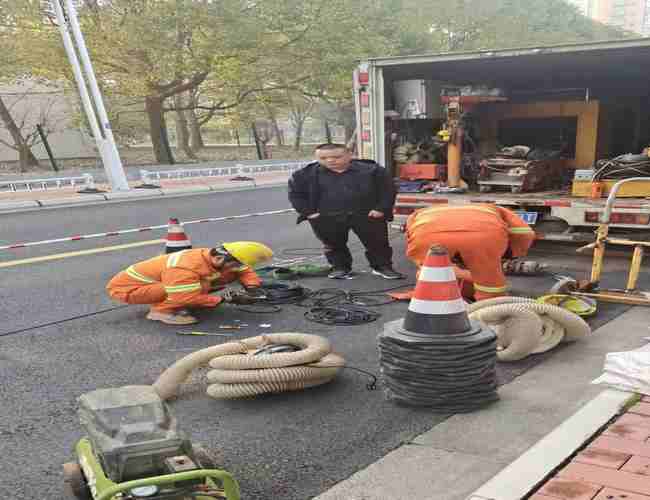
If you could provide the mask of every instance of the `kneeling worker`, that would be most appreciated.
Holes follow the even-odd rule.
[[[231,282],[238,281],[254,296],[262,281],[251,268],[272,259],[273,251],[264,244],[253,242],[231,242],[212,248],[197,248],[159,256],[134,264],[111,279],[107,286],[107,290],[112,299],[129,304],[150,304],[151,308],[147,316],[148,319],[174,325],[196,324],[198,320],[189,314],[186,308],[212,308],[231,300],[230,293],[226,291],[212,295],[208,294]]]
[[[526,255],[535,238],[535,233],[520,217],[510,210],[493,205],[481,204],[435,207],[418,210],[409,216],[406,227],[407,239],[407,255],[419,268],[423,263],[430,247],[436,243],[446,248],[451,259],[462,263],[467,270],[455,268],[457,277],[461,283],[464,296],[469,299],[481,300],[505,295],[508,289],[502,266],[502,259],[521,257]]]

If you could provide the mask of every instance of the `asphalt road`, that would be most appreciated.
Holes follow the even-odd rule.
[[[191,349],[211,345],[215,340],[176,336],[175,328],[144,320],[145,307],[128,307],[100,314],[92,314],[114,306],[103,290],[110,277],[131,263],[159,253],[163,246],[156,245],[0,269],[0,497],[13,499],[62,498],[61,464],[72,458],[71,448],[82,433],[76,417],[76,397],[95,388],[150,383],[167,367]],[[316,495],[440,422],[446,416],[396,406],[384,400],[381,390],[367,391],[365,376],[346,370],[335,383],[303,392],[264,397],[249,401],[224,402],[212,400],[203,394],[199,376],[173,405],[181,424],[195,440],[225,459],[225,465],[241,483],[243,498],[251,500],[303,500]],[[276,210],[288,207],[283,187],[181,198],[148,200],[105,206],[80,207],[0,216],[0,237],[4,242],[29,241],[140,226],[164,224],[170,215],[182,220]],[[403,316],[406,304],[394,304],[381,308],[382,316],[377,323],[351,327],[327,327],[305,321],[301,307],[289,306],[272,315],[246,313],[231,307],[202,313],[202,330],[239,319],[252,326],[241,335],[252,336],[262,331],[316,333],[328,337],[351,366],[377,373],[376,338],[384,322]],[[296,226],[294,215],[276,215],[236,222],[193,225],[187,228],[195,248],[234,239],[262,240],[273,247],[281,259],[284,249],[319,247],[306,225]],[[0,262],[157,238],[165,234],[148,232],[128,237],[53,245],[0,253]],[[557,272],[578,274],[587,270],[590,261],[562,253],[545,256]],[[514,289],[521,294],[539,294],[553,283],[551,278],[513,278]],[[357,279],[334,285],[353,289],[374,290],[394,285],[361,271]],[[501,382],[506,382],[545,358],[538,358],[502,369]],[[394,235],[397,267],[413,277],[413,269],[403,258],[402,235]],[[600,324],[625,311],[622,305],[601,308]],[[608,263],[608,279],[621,280],[625,262]],[[309,288],[333,287],[332,281],[318,279],[304,281]],[[357,270],[366,271],[366,264],[354,240]],[[263,331],[256,326],[267,322],[273,326]],[[650,289],[647,271],[641,284]]]

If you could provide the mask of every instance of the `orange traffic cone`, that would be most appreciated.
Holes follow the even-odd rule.
[[[175,252],[192,248],[191,242],[177,218],[170,218],[168,224],[168,231],[166,241],[166,253],[169,254]]]
[[[430,407],[434,412],[451,413],[472,411],[497,400],[496,359],[496,335],[484,325],[470,320],[446,249],[440,246],[432,246],[421,269],[416,287],[405,318],[387,323],[378,338],[378,343],[382,380],[387,398],[399,404]]]
[[[464,300],[461,295],[456,277],[447,252],[444,247],[436,245],[431,248],[421,268],[418,281],[406,315],[404,319],[404,329],[420,335],[457,334],[469,331],[471,328]]]

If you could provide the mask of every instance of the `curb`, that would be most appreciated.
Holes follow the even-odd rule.
[[[124,192],[89,194],[78,197],[72,197],[38,200],[25,200],[10,202],[0,202],[0,215],[49,209],[89,205],[117,203],[124,202],[154,199],[161,197],[177,197],[224,192],[231,192],[270,188],[286,185],[287,179],[281,181],[253,186],[239,186],[225,187],[221,185],[194,186],[179,188],[143,189],[134,189]]]
[[[526,497],[555,470],[577,451],[614,417],[619,414],[630,401],[637,396],[633,393],[608,389],[598,395],[531,448],[472,494],[465,500],[519,500]]]

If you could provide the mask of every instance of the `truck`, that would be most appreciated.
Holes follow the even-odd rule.
[[[603,212],[608,191],[620,176],[621,168],[614,179],[597,179],[601,160],[626,158],[620,155],[636,154],[629,174],[640,175],[633,166],[646,165],[650,138],[650,38],[511,49],[373,58],[360,62],[353,75],[357,123],[356,149],[358,157],[373,160],[386,167],[397,179],[405,165],[395,160],[395,152],[400,145],[434,140],[450,121],[451,103],[471,102],[472,127],[477,131],[471,156],[480,172],[488,159],[503,147],[525,145],[541,150],[561,141],[553,168],[543,163],[538,167],[537,189],[522,189],[522,183],[512,182],[512,169],[490,183],[474,179],[467,183],[468,189],[438,189],[433,192],[399,192],[396,199],[395,220],[402,221],[415,210],[437,204],[491,203],[514,210],[535,228],[539,239],[563,242],[591,243]],[[610,218],[611,232],[639,239],[650,239],[650,169],[648,182],[630,184],[619,193]],[[444,167],[436,171],[444,176]],[[484,89],[477,93],[471,89]]]

